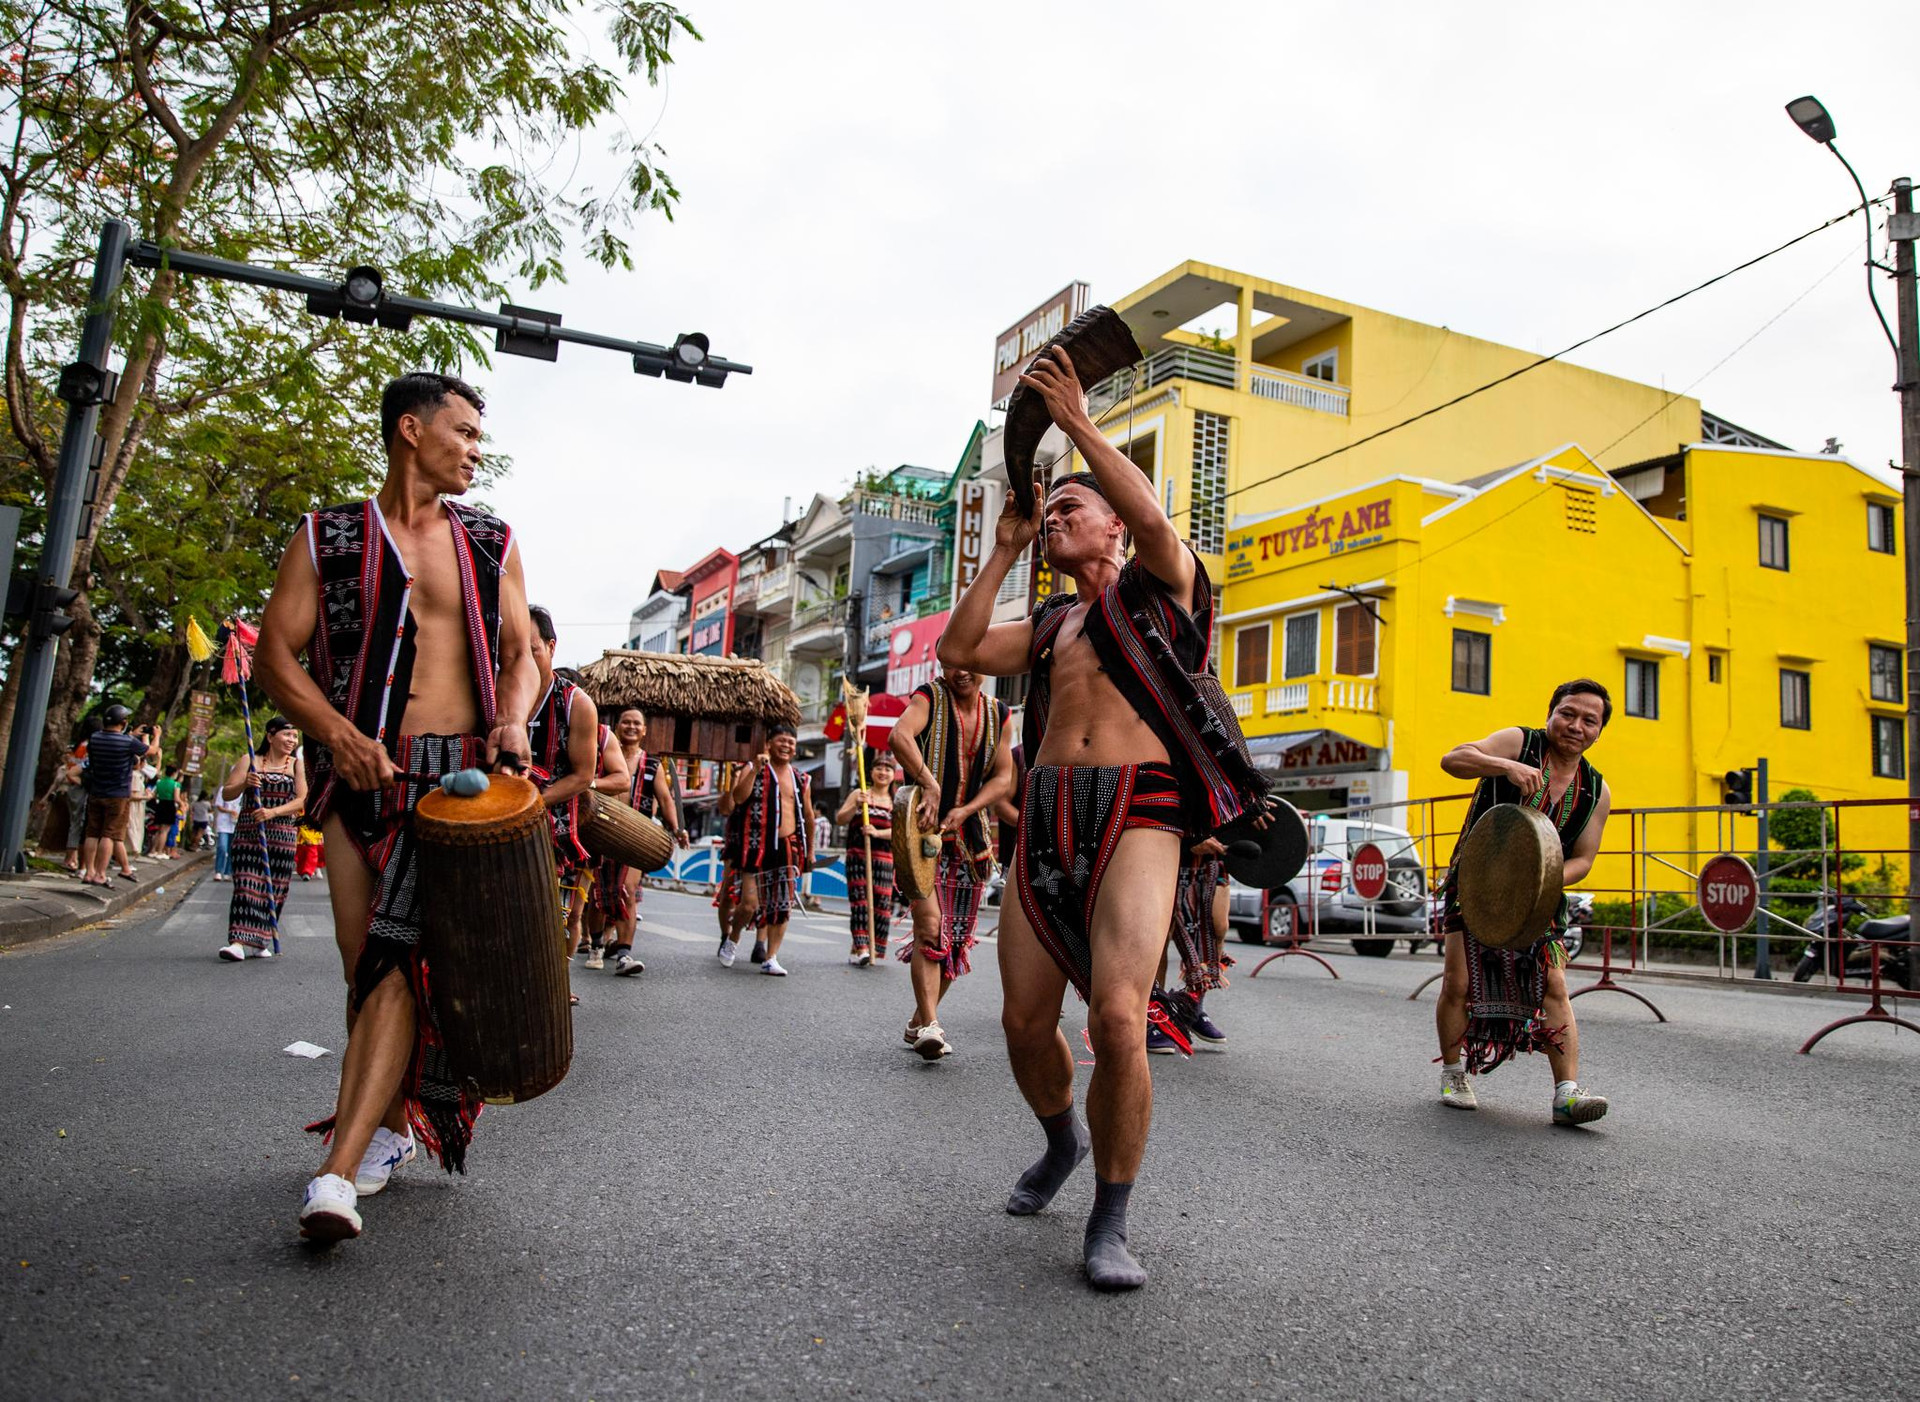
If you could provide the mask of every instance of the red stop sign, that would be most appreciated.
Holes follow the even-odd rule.
[[[1351,883],[1357,896],[1368,902],[1378,900],[1387,888],[1388,865],[1385,853],[1374,843],[1364,843],[1352,851],[1350,858],[1352,872]]]
[[[1729,933],[1741,929],[1753,918],[1758,906],[1758,883],[1751,866],[1741,857],[1722,853],[1710,859],[1700,871],[1697,886],[1698,903],[1703,919],[1716,930]]]
[[[865,742],[868,747],[877,750],[887,750],[891,731],[896,720],[908,709],[909,699],[885,693],[873,693],[868,698],[868,719],[865,732]]]

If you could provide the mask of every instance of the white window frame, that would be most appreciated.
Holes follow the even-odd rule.
[[[1281,662],[1282,682],[1295,681],[1320,675],[1321,633],[1321,609],[1315,608],[1286,615],[1282,618],[1281,639]],[[1297,674],[1288,671],[1288,636],[1291,631],[1290,625],[1295,618],[1312,618],[1314,630],[1313,665],[1311,670]]]
[[[1240,625],[1234,631],[1234,653],[1233,684],[1236,688],[1246,686],[1265,686],[1270,684],[1272,675],[1273,653],[1272,625],[1270,621]],[[1255,681],[1241,681],[1240,676],[1240,667],[1242,639],[1254,631],[1263,631],[1267,634],[1266,667],[1263,675]]]
[[[1334,651],[1329,676],[1350,676],[1367,679],[1378,679],[1383,625],[1372,617],[1372,612],[1356,602],[1336,605],[1334,612],[1333,643]],[[1341,673],[1337,671],[1338,651],[1339,617],[1342,612],[1349,609],[1358,610],[1367,615],[1374,632],[1373,645],[1373,669],[1366,673]]]
[[[1315,379],[1327,383],[1339,383],[1339,353],[1337,347],[1309,358],[1302,363],[1301,374],[1305,377]],[[1317,373],[1317,367],[1325,365],[1330,373],[1324,376]]]

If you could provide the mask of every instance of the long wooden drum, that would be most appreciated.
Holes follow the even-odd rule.
[[[588,789],[581,794],[578,836],[582,846],[594,857],[613,860],[644,873],[664,867],[672,857],[673,839],[658,822],[642,814],[620,799]]]
[[[451,1067],[471,1092],[490,1104],[507,1104],[532,1099],[559,1084],[569,1069],[573,1046],[563,924],[547,817],[537,788],[523,777],[494,775],[486,793],[462,798],[434,790],[420,800],[413,819],[419,854],[423,946],[433,1009]]]

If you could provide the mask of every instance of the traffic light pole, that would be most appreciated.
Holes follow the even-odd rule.
[[[1770,826],[1769,809],[1770,797],[1768,761],[1764,756],[1758,759],[1755,774],[1755,794],[1757,821],[1755,865],[1758,893],[1758,909],[1755,922],[1756,948],[1754,978],[1759,979],[1772,979],[1769,936],[1771,924],[1769,914]]]
[[[112,220],[103,227],[75,367],[91,367],[99,376],[62,376],[63,398],[72,390],[50,496],[42,550],[35,574],[35,595],[69,587],[93,444],[96,433],[112,338],[116,302],[132,232],[126,223]],[[0,871],[17,871],[25,868],[25,843],[58,645],[58,634],[43,628],[38,607],[30,612],[26,652],[8,746],[4,780],[0,782]]]
[[[1915,217],[1911,181],[1904,176],[1893,181],[1894,211],[1889,230],[1894,250],[1898,339],[1899,393],[1902,424],[1902,463],[1906,605],[1906,728],[1909,829],[1907,905],[1910,918],[1909,938],[1920,928],[1920,305],[1916,292],[1915,237],[1920,234],[1920,221]],[[1920,947],[1907,949],[1909,987],[1920,987]]]

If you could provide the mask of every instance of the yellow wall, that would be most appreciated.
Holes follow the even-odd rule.
[[[1260,398],[1246,391],[1181,381],[1181,409],[1220,413],[1233,418],[1234,491],[1348,444],[1537,360],[1536,354],[1202,263],[1188,262],[1114,303],[1123,314],[1184,279],[1244,287],[1342,317],[1335,325],[1263,359],[1295,374],[1305,357],[1337,343],[1341,351],[1338,383],[1350,389],[1349,414],[1342,416]],[[1407,472],[1451,482],[1531,459],[1569,441],[1592,445],[1604,465],[1615,466],[1666,453],[1700,438],[1699,401],[1557,361],[1442,413],[1271,483],[1241,491],[1229,500],[1230,514],[1264,514],[1388,475]],[[1220,328],[1232,341],[1231,322]]]
[[[1687,453],[1689,522],[1661,522],[1572,446],[1463,498],[1440,483],[1391,478],[1233,530],[1225,560],[1223,671],[1250,738],[1326,729],[1389,748],[1399,787],[1376,775],[1376,801],[1395,795],[1415,800],[1464,792],[1438,765],[1447,748],[1511,725],[1541,725],[1553,686],[1576,676],[1592,676],[1612,692],[1616,713],[1591,755],[1622,808],[1719,803],[1722,773],[1769,756],[1775,794],[1806,786],[1824,798],[1898,798],[1904,782],[1872,777],[1868,716],[1900,711],[1868,700],[1867,642],[1895,642],[1901,627],[1899,560],[1866,550],[1866,493],[1886,490],[1838,459],[1702,448]],[[1379,598],[1378,674],[1371,694],[1332,675],[1336,597],[1303,605],[1321,612],[1321,649],[1306,708],[1271,689],[1281,685],[1282,617],[1330,583],[1361,587]],[[1752,850],[1752,822],[1727,830],[1712,816],[1649,820],[1648,841],[1665,848]],[[1452,646],[1456,628],[1490,638],[1490,692],[1484,696],[1452,690]],[[1754,499],[1791,511],[1791,571],[1759,568]],[[1813,672],[1811,732],[1779,727],[1778,669],[1786,664]],[[1843,818],[1848,846],[1902,847],[1904,809],[1886,807]],[[1234,686],[1240,629],[1271,623],[1269,686]],[[1658,665],[1658,717],[1627,716],[1625,674],[1629,657]],[[1624,857],[1602,861],[1588,887],[1625,889],[1633,877]],[[1707,684],[1707,648],[1725,649],[1723,681]],[[1387,530],[1360,530],[1361,510],[1390,510]],[[1606,847],[1623,850],[1633,837],[1625,821],[1610,827]],[[1685,884],[1671,872],[1659,885]]]

